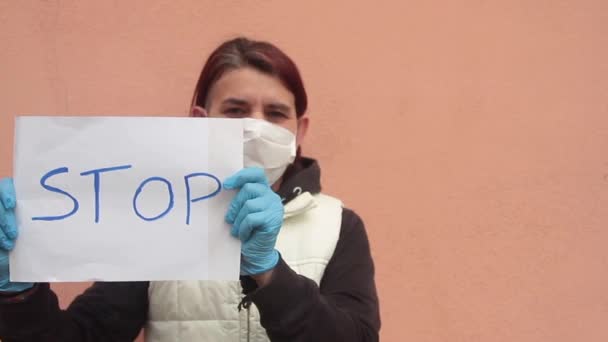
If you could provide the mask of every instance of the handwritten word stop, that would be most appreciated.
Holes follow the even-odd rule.
[[[158,176],[153,176],[143,180],[138,186],[134,192],[132,203],[132,207],[134,214],[145,221],[154,221],[160,219],[169,213],[173,208],[175,203],[174,198],[173,184],[166,178]],[[221,191],[222,187],[221,181],[215,176],[209,173],[201,172],[188,174],[184,176],[184,182],[186,197],[186,211],[185,224],[190,225],[191,207],[192,204],[215,196]],[[159,183],[166,186],[167,198],[167,204],[166,209],[154,216],[146,216],[138,209],[138,200],[142,194],[145,188],[154,183]],[[67,167],[61,167],[52,170],[43,175],[40,180],[40,185],[45,189],[51,192],[57,193],[67,197],[72,201],[73,206],[70,212],[64,214],[53,216],[40,216],[32,217],[32,221],[50,221],[63,220],[77,213],[80,207],[78,199],[74,196],[66,191],[57,187],[47,184],[51,178],[62,174],[66,174],[70,172]],[[106,173],[131,169],[133,165],[121,165],[112,167],[89,170],[80,173],[80,176],[92,176],[93,180],[95,212],[94,217],[94,222],[98,223],[100,219],[100,201],[102,189],[102,175]],[[198,178],[204,178],[213,180],[217,186],[210,192],[193,198],[191,182]]]

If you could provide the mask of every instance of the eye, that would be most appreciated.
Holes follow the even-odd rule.
[[[273,119],[287,119],[288,117],[288,115],[283,112],[279,111],[271,111],[267,113],[268,116]]]
[[[222,112],[224,115],[232,117],[241,117],[246,115],[246,111],[242,108],[238,107],[229,107],[225,109]]]

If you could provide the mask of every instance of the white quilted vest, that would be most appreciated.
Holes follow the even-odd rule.
[[[149,309],[148,322],[145,329],[146,342],[167,342],[171,341],[188,342],[205,342],[209,341],[234,342],[265,342],[269,340],[260,322],[259,312],[253,303],[249,309],[239,312],[237,307],[243,297],[240,281],[167,281],[165,282],[151,282],[149,288]],[[312,279],[319,285],[326,267],[334,252],[340,233],[342,210],[342,203],[337,199],[321,194],[315,195],[305,192],[293,199],[285,205],[285,218],[283,226],[279,234],[276,247],[287,264],[297,273]]]

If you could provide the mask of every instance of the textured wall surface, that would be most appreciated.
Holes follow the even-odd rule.
[[[11,175],[13,117],[22,114],[77,115],[185,115],[193,87],[205,57],[220,41],[242,34],[275,42],[297,61],[310,94],[312,126],[304,151],[321,160],[325,192],[338,196],[363,216],[368,228],[376,264],[383,319],[382,341],[577,341],[608,341],[608,3],[604,1],[340,1],[85,1],[0,1],[0,175]],[[65,306],[86,284],[59,284],[55,286]]]

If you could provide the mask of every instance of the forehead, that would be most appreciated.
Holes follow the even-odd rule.
[[[283,84],[278,78],[261,72],[249,67],[245,67],[228,71],[219,78],[210,89],[208,103],[220,103],[226,99],[231,98],[238,98],[251,103],[263,102],[278,102],[283,103],[293,108],[295,107],[295,99],[293,95]]]

